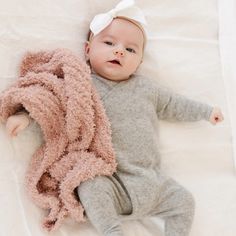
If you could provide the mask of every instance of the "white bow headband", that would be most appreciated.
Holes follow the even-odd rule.
[[[99,33],[104,29],[111,23],[114,18],[119,17],[123,17],[129,19],[138,23],[142,26],[142,30],[144,31],[144,25],[146,25],[146,21],[144,16],[141,10],[136,6],[135,5],[135,1],[133,0],[122,0],[115,8],[111,10],[106,13],[99,14],[95,16],[90,24],[90,30],[92,31],[93,35],[97,35]]]

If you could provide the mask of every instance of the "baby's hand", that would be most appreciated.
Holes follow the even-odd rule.
[[[224,120],[224,118],[220,108],[214,107],[210,116],[209,121],[214,125],[215,125],[220,122]]]
[[[12,137],[17,136],[19,132],[25,129],[30,123],[30,118],[28,114],[24,112],[23,112],[16,114],[9,117],[6,122],[6,129],[8,134]]]
[[[2,116],[0,116],[0,123],[4,123],[4,118],[3,120]]]

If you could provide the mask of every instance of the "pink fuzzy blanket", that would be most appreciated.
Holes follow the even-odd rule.
[[[84,221],[84,210],[74,192],[75,188],[83,181],[93,178],[98,175],[112,175],[116,168],[116,163],[111,141],[111,133],[110,126],[100,99],[92,84],[89,67],[81,59],[74,55],[70,51],[63,49],[58,49],[53,51],[43,51],[36,53],[28,53],[23,60],[20,69],[20,78],[9,88],[2,93],[0,97],[0,115],[6,120],[11,115],[24,108],[28,111],[30,116],[40,125],[44,136],[44,142],[34,154],[29,165],[26,175],[26,187],[29,194],[35,203],[40,207],[49,210],[49,215],[43,220],[43,226],[49,231],[57,229],[61,225],[63,218],[69,215],[75,220],[79,222]]]

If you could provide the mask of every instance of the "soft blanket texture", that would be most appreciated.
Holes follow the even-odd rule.
[[[111,134],[110,125],[99,97],[91,81],[89,68],[82,60],[67,50],[58,49],[53,51],[44,51],[36,53],[28,53],[23,60],[20,71],[20,78],[0,96],[0,114],[4,120],[8,117],[16,112],[23,107],[28,111],[30,116],[38,123],[42,130],[44,137],[44,142],[38,149],[33,156],[28,168],[26,175],[26,187],[30,195],[35,203],[42,208],[49,209],[51,213],[44,219],[43,226],[48,230],[50,230],[58,228],[63,218],[68,214],[75,220],[79,222],[83,220],[83,208],[74,194],[74,190],[80,183],[97,175],[110,175],[115,171],[116,165],[114,153],[111,142]]]

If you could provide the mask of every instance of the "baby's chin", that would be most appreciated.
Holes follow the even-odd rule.
[[[124,81],[129,79],[130,77],[131,76],[125,77],[115,77],[109,76],[105,76],[103,77],[107,79],[108,80],[115,81],[119,82],[117,81]]]
[[[97,74],[106,79],[112,81],[121,81],[128,80],[130,77],[130,75],[118,75],[110,73],[97,73]]]

